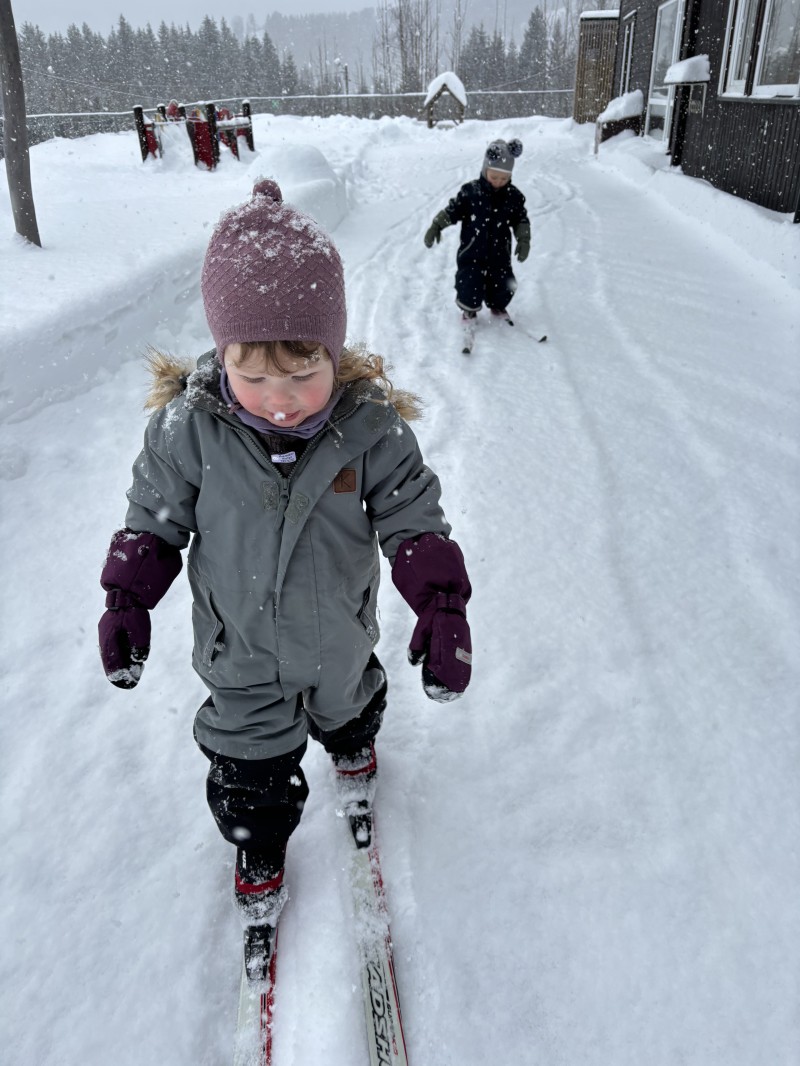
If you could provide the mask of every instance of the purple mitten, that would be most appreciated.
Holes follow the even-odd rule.
[[[409,647],[409,660],[414,664],[423,663],[422,677],[424,690],[430,698],[443,702],[457,698],[468,686],[471,674],[471,638],[466,616],[466,603],[472,593],[462,554],[456,543],[436,534],[426,533],[416,540],[410,539],[401,544],[396,555],[392,573],[394,584],[419,617]]]
[[[100,654],[107,677],[116,687],[133,688],[138,682],[149,651],[151,629],[148,611],[157,605],[181,570],[182,560],[179,549],[169,544],[153,533],[124,529],[114,533],[101,576],[101,585],[107,591],[106,610],[99,623]]]
[[[121,529],[113,535],[101,576],[101,585],[106,591],[119,590],[129,593],[133,599],[132,603],[152,610],[165,594],[182,569],[182,557],[179,549],[150,532],[136,532],[129,529]]]
[[[151,629],[149,612],[146,608],[133,604],[116,606],[108,609],[101,618],[98,627],[101,657],[107,678],[115,686],[126,689],[135,687],[140,678],[144,663],[149,653]],[[114,597],[126,597],[124,593],[110,592],[106,603]]]

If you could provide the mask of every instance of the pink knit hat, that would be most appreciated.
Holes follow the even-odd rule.
[[[269,179],[256,182],[251,200],[225,213],[215,228],[206,253],[201,278],[201,288],[207,320],[220,358],[229,343],[280,340],[318,341],[325,346],[337,370],[346,335],[346,312],[343,269],[339,254],[327,233],[309,216],[284,203],[279,185]]]

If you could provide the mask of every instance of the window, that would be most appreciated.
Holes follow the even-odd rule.
[[[767,97],[798,97],[800,82],[800,0],[732,0],[730,8],[721,92],[728,95]]]
[[[629,91],[636,17],[635,11],[625,16],[623,23],[623,47],[620,74],[619,95],[623,95]]]
[[[660,5],[657,13],[650,84],[645,121],[645,134],[666,141],[669,137],[675,93],[675,86],[663,84],[668,69],[678,58],[683,15],[683,0],[668,0]]]

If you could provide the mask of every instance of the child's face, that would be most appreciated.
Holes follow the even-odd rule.
[[[493,188],[498,189],[507,185],[511,180],[511,175],[507,172],[496,170],[490,168],[486,170],[486,179]]]
[[[231,386],[238,401],[246,411],[284,428],[295,427],[327,406],[333,391],[334,367],[326,351],[321,345],[317,352],[307,357],[298,357],[281,352],[281,363],[291,372],[284,374],[266,371],[264,359],[256,353],[251,353],[237,365],[240,345],[232,344],[225,348],[225,365]]]

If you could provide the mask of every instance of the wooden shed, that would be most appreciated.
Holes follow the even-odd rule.
[[[430,83],[422,109],[422,113],[426,120],[428,128],[432,128],[440,122],[460,123],[464,121],[467,98],[463,84],[455,73],[449,71],[440,75]]]
[[[580,23],[573,112],[573,119],[579,123],[594,122],[615,95],[613,84],[617,42],[619,11],[615,9],[583,12],[580,17]]]

